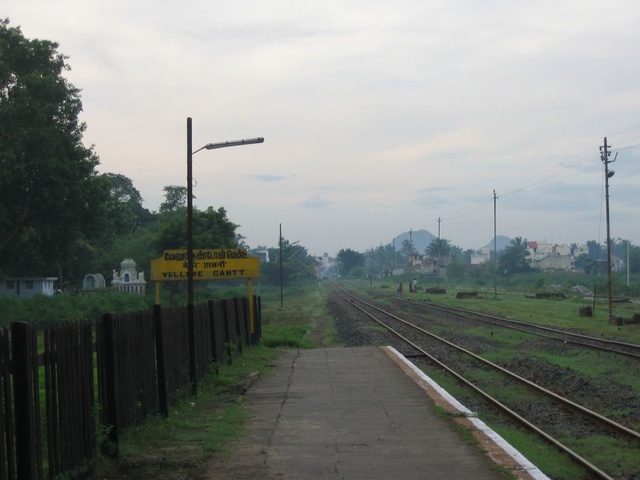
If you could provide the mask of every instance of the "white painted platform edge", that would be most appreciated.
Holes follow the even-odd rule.
[[[386,348],[418,375],[423,381],[427,383],[433,388],[448,402],[465,416],[470,417],[469,419],[475,426],[489,437],[520,465],[530,475],[537,480],[551,480],[525,457],[502,437],[485,424],[481,419],[473,418],[475,414],[457,400],[405,357],[394,348],[388,345]]]

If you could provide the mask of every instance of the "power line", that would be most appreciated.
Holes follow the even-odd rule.
[[[591,146],[572,156],[567,161],[562,162],[535,174],[520,182],[520,187],[516,182],[516,187],[501,194],[502,197],[509,196],[524,191],[541,184],[556,176],[563,171],[573,170],[589,161],[593,161],[598,157]],[[621,146],[613,149],[617,151],[633,149],[640,147],[640,132],[640,127],[633,127],[613,134],[618,135],[634,132],[634,134],[616,140],[616,145]],[[483,208],[492,202],[492,197],[487,197],[487,200],[463,210],[462,213],[456,214],[455,212],[449,217],[442,219],[449,222],[468,216]],[[532,178],[539,178],[536,180],[532,180]]]

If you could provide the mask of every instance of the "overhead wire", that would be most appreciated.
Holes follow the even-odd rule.
[[[589,148],[569,158],[569,161],[560,163],[533,175],[533,178],[540,177],[536,180],[531,182],[532,176],[520,183],[522,186],[517,187],[504,192],[500,192],[501,197],[509,196],[526,190],[543,183],[556,176],[561,172],[565,170],[573,170],[587,162],[599,157],[599,153]],[[640,147],[640,143],[634,143],[640,141],[640,134],[637,133],[626,138],[621,138],[614,142],[621,146],[611,149],[615,151],[634,149]],[[442,221],[453,221],[467,216],[483,208],[493,200],[493,195],[485,201],[469,208],[458,214],[454,213],[450,216],[442,218]],[[614,134],[614,139],[619,135],[630,132],[636,132],[640,131],[640,127],[634,127]]]

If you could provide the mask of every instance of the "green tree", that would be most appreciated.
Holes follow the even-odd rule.
[[[593,260],[598,260],[606,254],[606,249],[601,247],[597,241],[593,240],[590,240],[585,243],[587,244],[589,255]]]
[[[297,242],[291,242],[283,238],[279,241],[280,245],[276,248],[269,248],[269,262],[261,266],[261,280],[267,284],[275,285],[279,285],[281,280],[283,285],[290,285],[296,282],[303,282],[314,278],[316,269],[316,258],[309,255],[307,249]],[[263,250],[267,248],[258,246],[257,250]]]
[[[205,211],[194,208],[193,213],[193,249],[236,248],[238,244],[235,231],[237,226],[227,218],[225,209],[221,207],[216,210],[212,207],[208,207]],[[186,249],[187,237],[187,216],[186,208],[178,208],[178,209],[161,213],[158,218],[158,231],[152,246],[159,252],[172,249]]]
[[[431,243],[427,246],[426,252],[430,257],[434,258],[443,257],[447,257],[451,251],[452,246],[449,240],[441,238],[434,238]]]
[[[65,57],[57,51],[58,44],[50,41],[26,39],[19,28],[9,27],[9,19],[0,20],[0,173],[0,261],[4,273],[23,274],[57,274],[60,278],[77,264],[78,252],[89,246],[91,239],[99,237],[106,210],[105,205],[109,194],[108,185],[98,177],[96,170],[99,161],[92,148],[86,148],[82,143],[82,136],[86,126],[77,119],[82,109],[79,91],[62,76],[69,68]]]
[[[529,254],[528,249],[528,240],[521,237],[515,237],[503,251],[502,255],[498,258],[498,271],[504,275],[509,275],[519,273],[525,273],[533,270],[528,261]]]
[[[346,277],[353,270],[357,267],[363,267],[365,262],[365,258],[363,254],[350,249],[341,249],[338,253],[336,257],[339,265],[339,274]]]
[[[165,186],[163,190],[165,193],[165,200],[160,206],[160,212],[174,211],[182,207],[186,207],[188,191],[187,187],[171,185],[169,186]]]
[[[106,173],[101,175],[108,182],[110,187],[109,214],[113,227],[113,232],[118,235],[135,232],[138,227],[149,223],[154,219],[154,215],[144,208],[142,204],[143,200],[139,192],[134,186],[132,180],[122,174]]]
[[[576,243],[571,243],[570,246],[570,255],[572,255],[572,257],[578,248],[578,244]]]
[[[403,253],[408,257],[414,255],[416,252],[415,246],[412,242],[407,239],[406,239],[404,240],[403,240],[400,247],[400,251]]]

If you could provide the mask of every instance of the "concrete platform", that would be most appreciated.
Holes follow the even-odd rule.
[[[546,478],[531,465],[521,465],[493,439],[469,422],[468,427],[477,431],[482,444],[490,453],[482,453],[462,440],[447,422],[432,412],[434,402],[447,403],[446,393],[435,390],[395,350],[372,347],[285,351],[280,357],[275,374],[260,379],[247,393],[249,404],[255,416],[249,436],[245,439],[243,465],[235,464],[236,472],[219,472],[232,478],[305,479],[459,479],[492,480],[505,478],[494,462],[498,461],[517,478]]]

